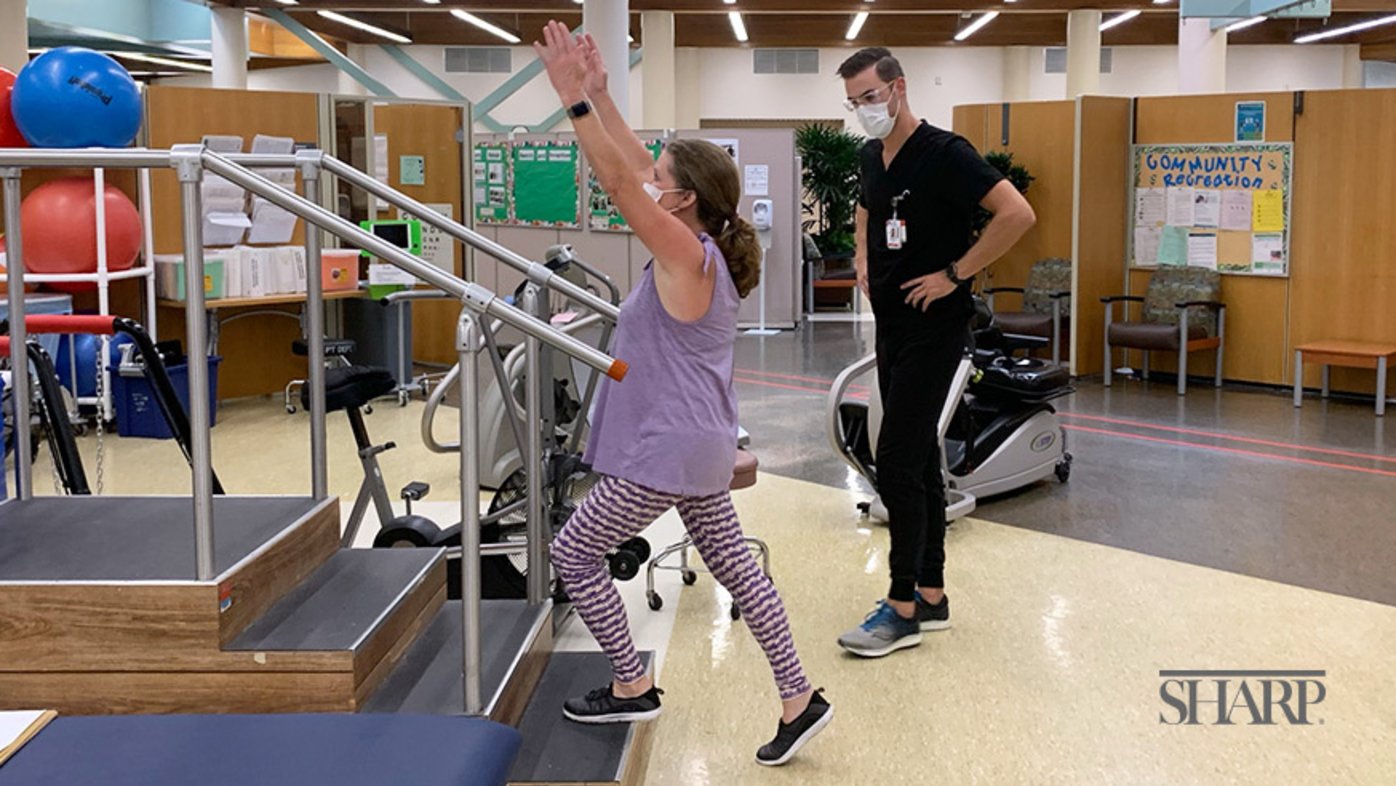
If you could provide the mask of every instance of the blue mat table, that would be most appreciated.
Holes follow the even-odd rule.
[[[485,720],[453,716],[319,714],[315,715],[197,715],[58,717],[0,768],[0,786],[320,786],[383,786],[390,783],[417,786],[483,786],[506,783],[521,742],[517,730]]]

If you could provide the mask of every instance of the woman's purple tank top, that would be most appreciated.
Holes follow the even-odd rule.
[[[709,236],[703,233],[699,237],[706,251],[705,264],[719,267],[709,311],[692,324],[678,321],[665,310],[657,291],[652,262],[646,266],[642,279],[622,305],[611,355],[628,363],[631,369],[623,382],[602,381],[585,458],[595,471],[666,493],[703,497],[729,489],[735,460],[737,433],[737,404],[733,378],[733,355],[740,298],[723,255]]]

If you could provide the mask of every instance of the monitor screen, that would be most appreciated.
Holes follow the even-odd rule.
[[[373,234],[378,237],[400,248],[407,249],[411,246],[410,241],[409,226],[405,223],[379,223],[373,225]]]

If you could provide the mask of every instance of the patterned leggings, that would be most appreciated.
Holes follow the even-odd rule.
[[[659,492],[608,475],[601,480],[559,533],[551,548],[551,559],[583,621],[611,661],[616,679],[627,683],[642,678],[644,671],[630,635],[626,611],[607,569],[603,555],[624,540],[633,537],[670,508],[675,506],[706,566],[734,598],[748,626],[769,659],[782,699],[796,698],[811,689],[795,650],[784,608],[774,586],[748,550],[728,491],[705,497],[687,497]]]

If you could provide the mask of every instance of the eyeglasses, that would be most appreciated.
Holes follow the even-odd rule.
[[[847,98],[842,105],[849,111],[854,111],[860,106],[882,103],[878,97],[884,92],[892,87],[894,83],[890,83],[883,84],[883,87],[867,91],[856,97]]]

